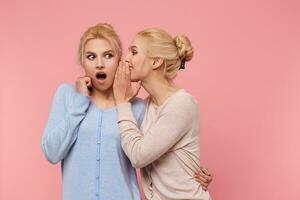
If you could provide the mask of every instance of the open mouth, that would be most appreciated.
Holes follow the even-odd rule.
[[[96,74],[96,78],[99,80],[103,80],[107,78],[107,77],[106,73],[102,72],[97,72]]]

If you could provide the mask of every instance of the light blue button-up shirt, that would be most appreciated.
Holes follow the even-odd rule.
[[[117,111],[116,107],[103,110],[99,108],[91,101],[90,97],[85,96],[77,92],[72,84],[61,84],[57,90],[52,105],[49,117],[42,140],[42,149],[48,161],[55,164],[61,161],[63,182],[63,200],[136,200],[140,199],[140,195],[137,182],[135,170],[121,148],[119,129],[117,123]],[[140,126],[143,118],[145,106],[143,100],[136,98],[132,103],[133,112]]]

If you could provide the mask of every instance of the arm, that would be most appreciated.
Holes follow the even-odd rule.
[[[187,101],[182,101],[181,104],[173,104],[167,105],[160,115],[159,119],[157,121],[154,126],[149,129],[147,133],[143,133],[138,129],[137,124],[133,116],[130,103],[123,103],[118,105],[119,121],[119,126],[121,134],[121,143],[124,151],[131,161],[133,166],[140,168],[146,166],[160,157],[165,153],[181,139],[191,127],[191,122],[195,116],[195,107]]]
[[[49,116],[44,133],[42,139],[42,149],[48,161],[55,164],[62,160],[66,155],[73,144],[77,138],[77,131],[79,126],[81,122],[85,117],[86,111],[89,105],[90,101],[89,97],[76,92],[74,88],[67,84],[62,84],[57,90],[54,98]]]

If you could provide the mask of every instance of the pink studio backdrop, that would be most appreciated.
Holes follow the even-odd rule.
[[[40,141],[56,87],[63,82],[74,82],[77,76],[82,75],[80,67],[76,63],[76,54],[80,36],[86,28],[99,22],[108,22],[114,25],[121,37],[126,52],[132,38],[136,32],[148,27],[162,27],[174,35],[184,33],[190,37],[195,50],[195,57],[179,75],[176,81],[198,99],[202,118],[201,123],[201,148],[202,164],[214,171],[215,177],[209,189],[213,199],[224,200],[282,199],[293,200],[300,200],[299,180],[300,176],[300,149],[298,144],[300,139],[300,3],[296,0],[277,0],[261,1],[257,0],[239,1],[235,0],[221,1],[169,1],[153,0],[148,2],[138,1],[58,1],[44,1],[32,0],[28,1],[2,0],[0,4],[0,57],[1,75],[0,86],[0,200],[52,200],[61,198],[61,182],[60,165],[51,165],[45,160],[40,147]]]

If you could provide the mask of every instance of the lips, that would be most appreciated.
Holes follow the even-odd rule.
[[[130,70],[133,68],[132,64],[128,61],[125,61]]]
[[[97,72],[95,76],[98,80],[105,80],[107,78],[107,74],[103,72]]]

